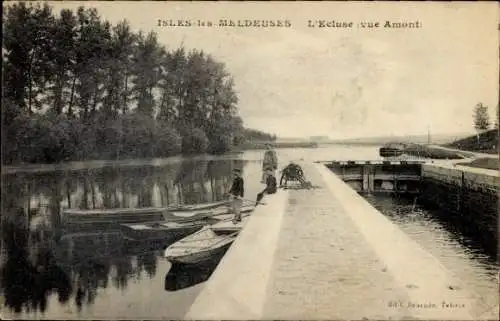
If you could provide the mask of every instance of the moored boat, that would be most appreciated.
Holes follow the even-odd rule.
[[[127,208],[105,209],[80,210],[78,209],[67,209],[63,210],[63,214],[67,223],[75,223],[79,224],[86,223],[132,223],[137,222],[158,221],[163,219],[167,211],[167,208],[158,208],[150,207],[148,208]]]
[[[250,214],[244,214],[243,213],[242,218],[241,222],[233,223],[233,214],[229,217],[221,219],[220,221],[212,225],[211,224],[211,229],[215,231],[215,232],[228,233],[240,231],[248,221],[250,217]]]
[[[121,224],[123,234],[126,238],[138,241],[161,240],[173,239],[186,236],[199,230],[204,226],[213,223],[218,222],[219,220],[207,218],[195,221],[181,222],[183,221],[172,221],[150,222],[130,224]]]
[[[181,212],[189,211],[206,210],[213,209],[219,207],[224,206],[228,204],[228,200],[222,200],[224,201],[220,201],[208,203],[199,204],[187,205],[173,205],[168,207],[168,210],[171,211]]]
[[[234,215],[230,210],[226,210],[222,214],[206,217],[201,216],[195,217],[179,218],[172,220],[126,224],[121,224],[121,229],[125,237],[128,239],[139,241],[150,240],[170,240],[185,236],[195,232],[207,225],[211,225],[213,228],[222,232],[232,232],[240,230],[255,207],[253,206],[242,207],[242,222],[235,224],[231,223]]]
[[[198,219],[211,217],[228,214],[232,212],[231,207],[227,206],[222,206],[212,209],[204,209],[192,211],[172,211],[168,212],[175,218],[184,219]],[[245,205],[241,207],[241,213],[247,213],[253,211],[255,208],[255,204]]]
[[[198,264],[210,260],[214,255],[219,255],[227,250],[237,237],[239,231],[229,233],[220,231],[215,231],[208,226],[203,228],[199,231],[184,238],[169,246],[165,251],[164,255],[166,259],[173,263],[192,264]]]
[[[165,219],[170,220],[180,219],[187,221],[191,218],[198,219],[202,217],[209,217],[227,213],[231,209],[226,206],[228,201],[222,201],[213,203],[193,205],[165,207],[129,208],[101,209],[92,209],[88,210],[78,209],[64,209],[63,213],[66,223],[72,224],[99,223],[112,223],[116,224],[125,223],[134,223],[160,221]],[[253,206],[243,206],[242,212],[253,210]]]
[[[406,144],[402,143],[388,143],[379,149],[379,155],[382,157],[391,157],[400,156],[403,154],[405,147],[406,149]]]

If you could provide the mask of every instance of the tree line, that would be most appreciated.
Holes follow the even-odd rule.
[[[96,9],[80,7],[75,11],[63,9],[56,15],[51,6],[21,2],[6,7],[3,26],[3,74],[4,80],[2,104],[2,163],[7,164],[26,162],[53,162],[90,159],[113,159],[137,157],[165,157],[178,154],[207,153],[223,153],[255,136],[257,132],[245,130],[237,108],[238,98],[234,88],[234,81],[222,63],[200,50],[188,51],[182,47],[170,51],[160,43],[155,33],[134,32],[126,19],[114,25],[100,17]],[[262,133],[263,137],[275,139],[273,135]]]

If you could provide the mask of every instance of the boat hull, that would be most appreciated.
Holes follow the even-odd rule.
[[[249,219],[250,215],[248,214],[246,215],[242,215],[242,221],[235,223],[232,222],[232,217],[224,219],[212,225],[211,228],[214,232],[221,233],[231,233],[239,231],[241,231],[244,226]]]
[[[198,224],[192,224],[181,227],[171,228],[156,228],[138,229],[134,228],[130,225],[122,225],[122,231],[125,237],[132,240],[141,241],[166,240],[176,238],[183,237],[196,232],[205,226],[207,223],[200,223]]]
[[[380,156],[383,157],[391,157],[400,156],[403,154],[403,150],[394,148],[380,148],[379,153]]]
[[[223,215],[230,214],[232,213],[232,208],[225,206],[207,210],[206,209],[193,211],[171,211],[170,214],[176,219],[184,220],[195,219],[199,219],[206,218]],[[240,213],[245,213],[252,212],[256,207],[252,205],[248,206],[249,205],[241,207]]]
[[[190,254],[175,256],[167,256],[166,259],[173,263],[190,265],[201,264],[206,262],[212,259],[215,255],[220,255],[226,252],[234,241],[233,239],[230,243],[225,244],[225,245],[212,250],[199,252]]]
[[[72,209],[63,211],[64,220],[67,225],[96,224],[114,224],[143,222],[163,220],[167,210],[164,208],[144,208],[140,209],[118,209],[96,210],[76,210]]]
[[[227,250],[237,237],[238,232],[230,233],[221,233],[213,231],[209,226],[199,231],[184,238],[169,246],[165,251],[164,257],[172,263],[189,264],[199,264],[205,262]]]
[[[205,204],[184,205],[176,206],[172,206],[167,209],[170,211],[184,212],[187,211],[206,210],[213,209],[219,207],[224,206],[228,204],[228,201],[218,201],[220,202],[216,202]]]

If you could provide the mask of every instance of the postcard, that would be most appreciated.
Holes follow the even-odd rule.
[[[5,319],[40,319],[319,320],[493,320],[498,318],[498,236],[499,9],[495,2],[227,1],[8,1],[3,4],[2,191],[0,266],[0,318]]]

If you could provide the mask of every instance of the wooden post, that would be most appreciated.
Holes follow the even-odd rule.
[[[375,191],[374,190],[374,174],[373,167],[372,165],[362,164],[361,167],[362,187],[362,191],[366,193],[370,194]]]
[[[371,165],[369,165],[367,169],[368,169],[368,191],[370,194],[374,192],[375,188],[374,189],[375,173],[375,167]]]
[[[360,172],[361,170],[362,186],[362,192],[366,193],[370,193],[369,188],[368,182],[369,180],[368,165],[361,165]]]

